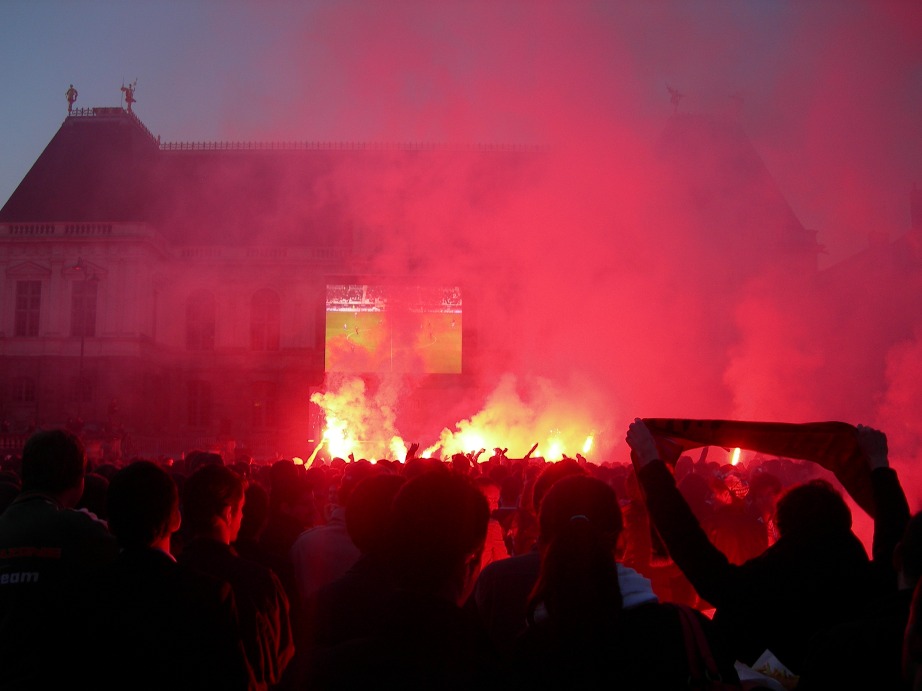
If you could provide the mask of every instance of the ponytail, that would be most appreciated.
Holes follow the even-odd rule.
[[[575,639],[593,638],[610,631],[617,626],[622,607],[622,598],[613,551],[622,527],[621,513],[614,492],[608,485],[594,478],[577,476],[562,480],[553,486],[543,502],[540,518],[544,548],[540,575],[529,599],[529,619],[533,620],[538,607],[543,604],[549,617],[562,634]]]

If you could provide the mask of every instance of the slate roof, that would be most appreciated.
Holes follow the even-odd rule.
[[[273,227],[275,237],[288,243],[334,245],[341,241],[343,220],[334,198],[316,204],[313,184],[332,167],[335,153],[341,160],[342,152],[295,150],[165,150],[136,117],[119,108],[104,108],[69,116],[1,210],[0,223],[39,222],[136,222],[156,224],[170,240],[179,244],[253,242],[261,235],[260,228]]]
[[[0,223],[45,223],[141,222],[155,225],[168,240],[179,245],[197,244],[345,246],[352,242],[352,225],[369,222],[368,200],[391,209],[422,196],[443,182],[481,206],[515,188],[515,180],[536,151],[513,147],[482,148],[464,160],[466,168],[457,164],[458,152],[434,147],[414,149],[356,145],[161,145],[137,117],[120,108],[83,109],[68,117],[0,212]],[[666,191],[684,213],[689,209],[713,242],[738,243],[755,249],[766,243],[786,246],[794,252],[816,255],[814,234],[803,228],[753,146],[741,129],[700,116],[678,115],[669,120],[660,140],[660,154],[677,166],[676,189]]]
[[[135,119],[120,108],[97,109],[101,114],[91,117],[68,117],[17,188],[0,211],[0,223],[60,221],[95,222],[124,222],[141,220],[148,193],[145,171],[155,162],[158,151],[157,142]]]
[[[137,117],[120,108],[87,109],[68,117],[0,212],[0,223],[142,222],[156,225],[168,240],[177,244],[248,244],[338,246],[350,243],[354,207],[370,195],[399,203],[405,179],[424,179],[454,154],[424,144],[417,147],[350,144],[179,144],[162,146]],[[481,179],[486,174],[489,188],[501,188],[492,177],[508,173],[510,164],[529,156],[522,147],[496,147],[497,155],[483,155],[495,148],[486,146],[474,152],[476,163],[465,180]],[[398,165],[403,175],[393,176]]]

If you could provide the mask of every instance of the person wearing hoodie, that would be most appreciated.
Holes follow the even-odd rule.
[[[659,602],[649,589],[649,582],[635,572],[621,570],[615,556],[624,521],[614,490],[601,480],[579,474],[560,480],[549,491],[541,504],[540,521],[542,540],[540,573],[528,601],[527,628],[513,646],[508,677],[512,684],[521,689],[548,688],[610,689],[685,688],[691,676],[680,608],[674,605]],[[707,618],[689,607],[686,611],[696,619],[718,664],[721,679],[738,682],[731,657],[721,643]]]
[[[547,536],[539,535],[538,543],[528,552],[489,564],[481,572],[472,595],[466,603],[466,608],[476,613],[497,650],[504,653],[511,649],[517,636],[525,631],[527,624],[526,616],[529,596],[538,579],[541,563],[539,544],[546,542]],[[536,511],[540,512],[544,497],[555,484],[563,479],[574,475],[587,476],[589,472],[575,460],[566,459],[557,463],[548,465],[541,473],[535,483],[533,491],[533,501]],[[649,580],[633,569],[619,562],[617,566],[617,573],[626,606],[657,599]]]

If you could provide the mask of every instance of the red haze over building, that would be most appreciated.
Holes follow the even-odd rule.
[[[461,372],[431,373],[411,356],[396,373],[362,373],[369,455],[382,455],[392,434],[427,445],[474,428],[490,431],[498,446],[524,450],[553,436],[573,455],[575,440],[594,434],[603,457],[619,448],[624,422],[636,415],[787,420],[830,419],[874,423],[880,411],[871,403],[897,396],[891,378],[901,360],[886,349],[911,332],[877,309],[902,288],[880,279],[865,309],[879,318],[874,341],[865,339],[850,304],[837,302],[838,284],[852,285],[860,302],[867,268],[818,271],[816,234],[802,226],[745,133],[734,120],[675,112],[646,141],[641,133],[597,141],[595,148],[343,143],[164,143],[123,108],[91,108],[72,112],[0,212],[0,379],[3,383],[2,417],[13,431],[81,418],[91,429],[119,431],[129,453],[175,453],[202,445],[228,452],[236,445],[260,457],[307,454],[324,425],[320,409],[308,402],[312,393],[340,391],[346,376],[325,370],[327,286],[375,285],[460,287],[463,303]],[[897,251],[909,264],[903,286],[918,279],[918,255]],[[845,387],[842,371],[863,372]],[[835,339],[847,325],[848,348]]]

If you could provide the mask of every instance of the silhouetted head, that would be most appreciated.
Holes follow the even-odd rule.
[[[611,548],[616,545],[623,526],[622,514],[614,491],[608,484],[584,474],[565,477],[552,486],[542,502],[539,517],[539,522],[542,540],[548,542],[556,538],[559,533],[574,521],[586,520],[605,537]]]
[[[352,491],[362,480],[371,476],[377,472],[376,466],[371,464],[368,460],[361,459],[350,463],[344,467],[337,494],[337,501],[340,506],[346,506]]]
[[[464,474],[469,474],[472,466],[470,460],[467,455],[460,453],[456,453],[452,455],[451,463],[452,469],[459,473]]]
[[[359,482],[350,494],[346,504],[345,519],[348,533],[356,547],[364,554],[380,551],[385,547],[391,515],[391,505],[395,496],[405,482],[404,478],[398,475],[382,473],[367,477]]]
[[[186,457],[186,461],[187,471],[190,475],[203,466],[208,465],[225,465],[221,455],[216,453],[199,450],[195,450],[188,453]]]
[[[189,477],[184,484],[182,495],[182,514],[187,528],[193,535],[211,532],[216,522],[225,521],[232,521],[234,525],[230,541],[236,538],[242,516],[242,509],[247,481],[225,465],[203,465]]]
[[[152,462],[140,461],[127,466],[114,475],[109,484],[107,506],[109,528],[122,547],[147,547],[179,527],[177,522],[179,498],[176,484],[168,473]]]
[[[27,441],[23,449],[22,464],[22,483],[24,492],[42,492],[57,496],[66,490],[80,487],[81,493],[86,467],[86,455],[84,445],[76,435],[62,428],[36,432]],[[74,504],[79,498],[79,493],[74,499]]]
[[[273,463],[269,472],[270,494],[270,504],[291,503],[295,501],[300,491],[300,479],[297,467],[291,460],[283,459]]]
[[[776,511],[776,524],[781,537],[790,537],[803,536],[818,537],[851,530],[852,521],[851,511],[840,493],[826,480],[816,479],[790,488],[778,501]]]
[[[87,473],[85,477],[84,491],[75,508],[88,510],[101,519],[105,520],[107,516],[106,511],[106,500],[109,484],[109,480],[102,475],[95,473]]]
[[[407,461],[404,465],[404,477],[408,480],[412,479],[418,476],[434,470],[438,471],[444,469],[442,462],[432,458],[416,457]]]
[[[391,512],[392,525],[388,542],[390,561],[398,586],[435,594],[448,594],[457,602],[464,601],[478,572],[489,519],[489,509],[486,500],[467,477],[443,469],[427,472],[406,482],[394,499]]]
[[[248,485],[245,492],[245,500],[240,530],[238,534],[238,540],[257,540],[267,524],[269,515],[269,494],[260,484],[254,482]]]
[[[564,478],[574,475],[587,475],[587,471],[574,459],[567,459],[554,463],[550,464],[543,469],[534,484],[532,492],[532,500],[535,512],[540,512],[541,503],[549,490],[553,485]]]

